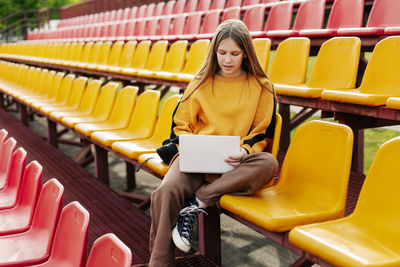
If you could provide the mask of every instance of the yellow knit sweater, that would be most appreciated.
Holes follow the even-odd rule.
[[[215,74],[214,79],[210,78],[203,84],[194,90],[199,81],[195,79],[189,84],[180,102],[173,119],[175,126],[172,131],[177,137],[181,134],[218,135],[229,135],[241,137],[241,146],[251,153],[263,151],[267,144],[265,137],[266,130],[270,124],[274,108],[274,97],[272,93],[260,85],[254,76],[246,74],[236,77],[223,77]],[[269,89],[271,85],[267,79],[262,80]]]

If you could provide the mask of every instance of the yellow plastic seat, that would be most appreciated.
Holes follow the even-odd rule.
[[[51,82],[51,94],[46,97],[44,97],[40,99],[38,98],[31,102],[30,105],[36,109],[39,109],[39,107],[50,103],[57,103],[63,101],[63,93],[66,93],[59,90],[62,88],[61,84],[62,84],[65,77],[65,73],[61,72],[58,72],[53,78]],[[67,80],[73,79],[75,77],[70,75],[68,79],[67,77]]]
[[[146,139],[130,141],[120,141],[114,142],[111,146],[113,150],[118,152],[128,157],[133,159],[137,159],[140,154],[155,152],[157,148],[161,146],[163,141],[168,138],[171,130],[172,119],[173,113],[180,99],[180,95],[175,95],[168,98],[165,102],[160,112],[153,134],[150,138]]]
[[[269,56],[270,55],[271,41],[270,39],[266,38],[257,38],[252,40],[253,45],[255,49],[256,54],[259,62],[264,72],[267,72]]]
[[[183,70],[179,73],[173,75],[168,79],[177,81],[190,82],[194,77],[194,76],[200,69],[207,56],[208,50],[209,50],[210,40],[198,40],[191,44],[185,65]]]
[[[109,56],[106,63],[103,64],[99,63],[98,62],[97,70],[102,71],[106,71],[110,68],[114,67],[118,67],[118,66],[120,59],[122,49],[124,45],[124,42],[122,41],[118,41],[113,43],[111,49],[109,53]]]
[[[275,87],[279,87],[278,83],[279,84],[291,85],[302,84],[305,82],[306,77],[310,46],[310,39],[303,37],[293,37],[283,40],[285,41],[280,42],[276,50],[275,55],[271,63],[268,78],[274,83]]]
[[[331,89],[339,90],[346,89],[351,89],[355,87],[357,73],[360,53],[361,42],[359,38],[355,37],[335,37],[326,41],[322,44],[315,61],[309,80],[305,84],[292,85],[276,84],[275,89],[277,94],[309,98],[320,98],[322,90]]]
[[[43,94],[45,94],[53,76],[48,72],[50,71],[46,69],[42,69],[39,75],[38,79],[35,83],[32,91],[23,93],[24,94],[18,94],[18,93],[13,97],[17,98],[20,101],[24,102],[31,97],[37,97]]]
[[[107,120],[110,115],[112,108],[114,104],[117,92],[118,83],[113,82],[109,82],[101,88],[101,91],[94,108],[92,112],[88,115],[76,116],[66,116],[61,119],[61,123],[71,128],[73,128],[76,124],[81,123],[94,122],[98,122]]]
[[[137,95],[138,91],[138,88],[133,86],[126,86],[120,91],[118,95],[110,116],[107,120],[102,122],[84,123],[80,123],[75,125],[74,129],[78,132],[86,136],[90,136],[92,132],[97,131],[120,129],[127,127],[130,118],[135,105]]]
[[[138,69],[133,73],[132,74],[137,76],[144,77],[150,77],[153,72],[161,70],[164,63],[167,52],[168,45],[168,41],[164,40],[160,40],[160,41],[155,42],[152,46],[150,50],[148,58],[145,66],[144,69]]]
[[[400,68],[400,36],[391,36],[377,43],[373,51],[364,73],[360,87],[353,89],[340,91],[336,90],[326,90],[322,92],[321,98],[333,101],[358,104],[360,105],[375,106],[385,105],[388,98],[392,96],[395,97],[400,97],[400,77],[397,72]]]
[[[397,109],[400,110],[400,97],[389,97],[386,102],[386,107],[393,109]]]
[[[348,182],[351,164],[353,137],[352,131],[348,126],[334,123],[319,121],[311,121],[299,127],[295,134],[284,159],[277,184],[256,192],[251,196],[223,195],[220,201],[221,207],[230,212],[268,231],[279,232],[287,231],[296,226],[338,218],[344,216]]]
[[[59,63],[65,66],[74,66],[80,59],[82,55],[85,44],[84,42],[77,42],[75,46],[74,45],[73,50],[71,53],[71,57]]]
[[[185,60],[187,49],[188,41],[184,40],[180,40],[173,43],[170,47],[167,54],[164,65],[160,71],[154,71],[149,74],[145,74],[144,76],[153,78],[166,79],[170,77],[175,73],[177,73],[181,71],[183,67]]]
[[[146,153],[139,156],[138,159],[139,164],[142,164],[161,176],[164,176],[168,170],[169,166],[163,162],[157,153]],[[269,152],[276,157],[278,153],[281,133],[282,122],[282,118],[280,114],[276,113],[276,119],[274,132],[274,136],[273,140],[269,140],[268,144],[265,150],[267,152]],[[264,186],[266,187],[273,185],[273,180],[268,184]]]
[[[32,103],[32,107],[33,106],[37,109],[46,114],[48,110],[52,107],[56,107],[65,105],[70,95],[72,89],[72,85],[75,78],[75,75],[71,74],[67,74],[61,81],[60,88],[58,89],[58,93],[54,102],[48,101],[43,100],[43,101]]]
[[[120,71],[121,73],[129,75],[134,75],[138,69],[142,69],[145,67],[149,53],[151,44],[151,41],[145,40],[147,41],[142,41],[137,44],[133,57],[133,58],[129,66],[123,66]]]
[[[12,95],[15,98],[23,102],[24,97],[27,95],[38,95],[43,87],[45,83],[47,77],[48,71],[47,69],[39,69],[38,68],[37,73],[36,79],[32,79],[30,85],[21,87],[22,90],[15,90]]]
[[[100,62],[100,64],[104,64],[107,60],[111,46],[111,42],[109,41],[105,42],[101,41],[98,41],[94,43],[93,47],[90,52],[90,55],[86,64],[80,67],[87,69],[96,69],[97,66]]]
[[[106,131],[96,131],[91,134],[91,138],[96,141],[105,146],[111,146],[113,142],[126,140],[139,139],[145,139],[150,137],[153,133],[156,122],[160,97],[160,92],[152,90],[148,90],[141,94],[139,96],[130,120],[128,127],[123,129]]]
[[[89,59],[91,55],[91,51],[94,45],[94,42],[86,42],[83,47],[82,50],[82,52],[80,56],[76,61],[70,62],[71,65],[69,66],[75,67],[84,68],[89,61]]]
[[[42,106],[40,110],[45,114],[47,115],[52,112],[61,111],[66,111],[76,109],[79,105],[81,99],[85,89],[88,78],[84,77],[81,76],[72,81],[72,84],[71,91],[68,97],[65,102],[61,103],[50,104],[45,106]]]
[[[109,66],[107,70],[110,72],[119,73],[121,72],[123,68],[129,68],[131,65],[135,53],[137,41],[127,41],[123,46],[119,60],[117,65]]]
[[[373,266],[378,267],[400,266],[400,230],[397,223],[400,217],[398,206],[400,195],[398,191],[400,180],[398,176],[400,172],[400,166],[398,162],[400,149],[400,138],[398,137],[387,142],[380,147],[371,165],[361,190],[354,212],[345,218],[309,225],[294,228],[289,234],[289,240],[296,246],[310,253],[335,266],[355,266],[360,267]]]
[[[76,110],[61,111],[57,111],[51,112],[47,115],[54,119],[60,122],[62,118],[67,117],[80,116],[84,116],[88,115],[93,111],[97,101],[99,95],[102,82],[99,80],[91,80],[87,85],[87,86],[83,94],[82,98],[78,107]]]
[[[53,90],[54,91],[52,87],[54,78],[56,74],[57,73],[53,70],[52,70],[47,73],[47,74],[41,86],[41,88],[38,92],[31,94],[23,96],[23,100],[26,105],[30,105],[34,102],[39,100],[46,99],[53,94]]]

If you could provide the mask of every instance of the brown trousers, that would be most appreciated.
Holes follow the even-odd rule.
[[[205,182],[205,175],[196,173],[184,173],[179,170],[179,160],[175,159],[165,176],[160,186],[152,193],[151,200],[151,213],[152,221],[150,233],[150,251],[151,255],[149,266],[159,267],[166,266],[174,266],[174,246],[172,241],[171,232],[175,226],[179,216],[179,212],[183,207],[185,199],[195,196],[209,207],[217,203],[222,195],[228,193],[233,193],[243,195],[250,195],[268,183],[275,175],[278,169],[278,164],[275,158],[271,154],[264,152],[250,154],[244,157],[239,166],[229,172],[223,174],[217,179],[210,183]]]

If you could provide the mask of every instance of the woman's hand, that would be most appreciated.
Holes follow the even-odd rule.
[[[225,163],[226,162],[231,165],[235,167],[239,165],[243,157],[248,154],[246,150],[244,148],[240,148],[240,152],[235,154],[230,155],[229,157],[225,159]]]

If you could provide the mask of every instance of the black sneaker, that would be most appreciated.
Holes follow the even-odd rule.
[[[203,208],[199,208],[199,205],[196,199],[194,202],[187,206],[182,209],[179,213],[179,218],[177,224],[172,231],[172,238],[176,246],[181,250],[185,252],[189,251],[191,247],[190,243],[193,227],[197,219],[197,215],[201,212],[203,212],[207,214]]]

